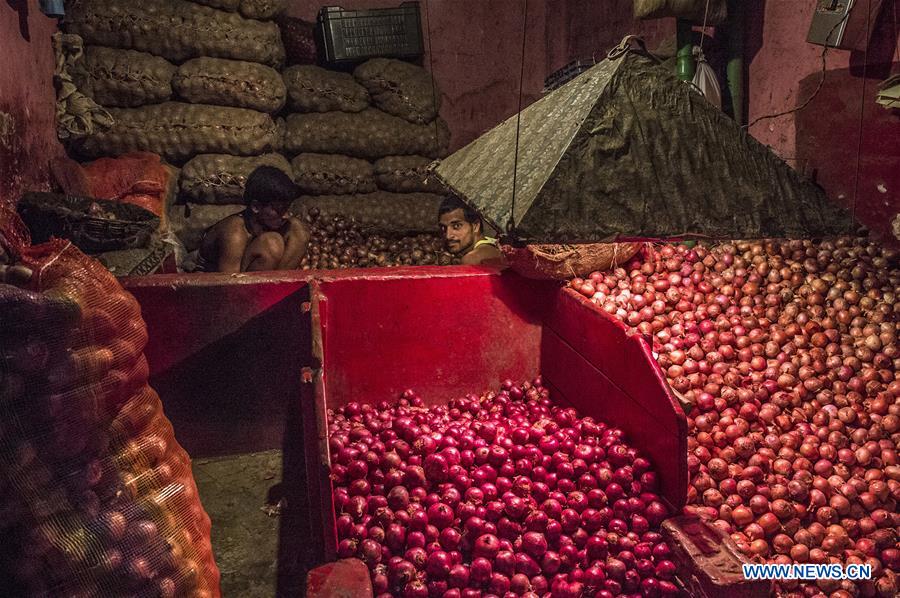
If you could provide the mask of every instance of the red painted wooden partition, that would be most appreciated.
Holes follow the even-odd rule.
[[[150,338],[145,351],[150,367],[151,383],[162,399],[167,416],[172,420],[177,438],[193,458],[282,448],[287,410],[300,394],[301,370],[311,362],[309,318],[300,308],[310,297],[306,278],[294,276],[163,275],[125,279],[124,285],[139,301]]]
[[[321,558],[320,542],[308,542],[315,532],[311,522],[307,472],[308,441],[315,450],[315,417],[307,424],[301,412],[303,370],[312,363],[308,276],[269,273],[254,275],[165,275],[125,279],[122,284],[139,300],[150,337],[145,351],[151,370],[150,384],[158,391],[177,438],[193,458],[282,449],[282,480],[272,480],[269,492],[288,500],[279,522],[277,596],[298,596],[309,564]]]
[[[436,403],[473,391],[496,388],[501,380],[532,378],[540,372],[557,400],[576,406],[581,412],[622,428],[631,442],[652,460],[662,481],[662,494],[675,509],[684,506],[687,486],[687,430],[685,416],[671,395],[644,339],[626,334],[626,328],[581,296],[559,287],[528,281],[510,273],[500,274],[474,269],[420,268],[354,276],[322,277],[311,282],[314,352],[320,366],[315,373],[314,410],[319,430],[319,461],[310,464],[309,479],[319,482],[319,491],[311,490],[311,503],[318,499],[316,527],[321,526],[325,559],[335,558],[336,539],[328,462],[326,410],[354,401],[368,403],[394,398],[406,388],[415,388],[427,402]]]
[[[626,328],[581,296],[557,286],[472,267],[349,270],[308,276],[292,274],[156,276],[124,282],[140,301],[151,339],[146,351],[153,375],[151,383],[157,388],[180,441],[194,457],[283,447],[285,458],[284,481],[296,509],[283,517],[280,577],[294,575],[306,566],[334,559],[336,542],[327,453],[327,409],[353,401],[369,403],[394,398],[406,388],[414,388],[433,404],[463,394],[497,387],[504,378],[525,379],[541,373],[558,401],[570,403],[583,413],[622,428],[632,444],[649,457],[660,475],[664,497],[676,508],[683,506],[687,490],[686,419],[670,393],[644,339],[626,334]]]

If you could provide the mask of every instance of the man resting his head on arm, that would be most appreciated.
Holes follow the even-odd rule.
[[[253,271],[290,270],[298,268],[309,244],[310,232],[300,220],[286,214],[292,202],[301,193],[288,175],[275,167],[261,166],[253,171],[247,181],[244,193],[245,210],[221,220],[206,231],[198,253],[196,271],[210,271],[230,273]]]

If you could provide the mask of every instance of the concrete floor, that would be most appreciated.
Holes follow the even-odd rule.
[[[272,487],[280,482],[282,471],[282,451],[268,451],[209,459],[194,459],[193,471],[203,505],[212,520],[212,543],[216,561],[221,573],[221,588],[223,598],[273,598],[276,594],[276,582],[279,517],[265,513],[264,508],[270,512],[273,505],[267,505],[267,498]]]

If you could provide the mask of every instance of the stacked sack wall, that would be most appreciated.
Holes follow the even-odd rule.
[[[176,192],[182,202],[198,203],[194,217],[208,205],[214,207],[212,216],[239,209],[243,201],[243,188],[250,171],[261,164],[273,165],[294,176],[288,159],[274,152],[280,151],[286,123],[275,116],[285,105],[288,93],[280,71],[286,57],[280,29],[274,20],[287,6],[286,0],[75,0],[67,4],[66,32],[80,35],[88,46],[74,76],[80,88],[113,115],[114,125],[71,143],[70,150],[81,159],[118,156],[135,151],[153,152],[174,165],[184,166]],[[171,224],[183,224],[184,217],[177,217]],[[173,205],[172,210],[183,213],[185,208]]]
[[[137,50],[147,52],[177,63],[193,58],[207,56],[257,62],[278,68],[284,62],[284,50],[277,25],[273,22],[265,22],[246,18],[236,13],[219,10],[184,0],[76,0],[67,5],[66,27],[69,33],[80,35],[87,44]]]
[[[430,74],[421,67],[397,60],[376,58],[359,65],[352,74],[329,71],[313,65],[290,66],[284,74],[288,94],[283,151],[291,157],[296,180],[306,195],[297,201],[296,209],[314,208],[325,216],[340,215],[346,216],[380,234],[394,234],[434,232],[438,206],[445,192],[429,175],[427,169],[434,160],[446,156],[451,134],[445,121],[439,117],[440,93]]]
[[[429,175],[428,168],[434,162],[431,158],[415,155],[407,156],[390,156],[377,160],[374,164],[374,172],[377,184],[380,189],[391,192],[402,193],[444,193],[445,189],[436,178]]]
[[[66,17],[67,32],[81,35],[89,46],[78,77],[86,92],[113,115],[113,126],[76,141],[70,146],[80,158],[91,159],[137,151],[154,152],[181,168],[178,196],[190,209],[175,205],[170,222],[186,232],[241,208],[246,178],[257,165],[272,165],[290,174],[308,197],[328,197],[323,206],[331,213],[343,198],[347,216],[385,228],[388,212],[404,212],[393,232],[432,230],[443,190],[427,173],[430,164],[448,153],[450,131],[439,115],[441,94],[429,73],[421,67],[394,59],[374,59],[359,65],[351,75],[309,64],[308,49],[297,46],[298,26],[279,17],[287,0],[100,0],[74,0]],[[289,67],[279,72],[286,55],[279,26],[287,28],[286,38],[293,40]],[[417,210],[410,202],[423,202]]]
[[[267,113],[274,113],[280,110],[285,103],[286,91],[283,79],[275,69],[262,64],[217,58],[204,57],[192,59],[180,65],[172,80],[172,87],[180,98],[192,103],[228,106],[247,108]]]
[[[198,154],[215,153],[250,156],[276,150],[280,140],[277,126],[268,114],[241,108],[170,102],[136,108],[109,109],[116,123],[108,130],[96,133],[77,144],[79,152],[87,157],[94,158],[109,154],[116,155],[137,151],[153,152],[174,163],[181,163]]]
[[[181,173],[181,195],[188,202],[211,205],[222,204],[240,204],[243,200],[243,190],[250,173],[259,166],[273,166],[292,176],[293,172],[290,164],[284,156],[274,153],[259,156],[243,157],[224,154],[204,154],[196,156],[186,163]]]
[[[75,82],[83,93],[104,107],[134,107],[168,101],[172,96],[172,80],[177,67],[165,59],[143,52],[95,46],[88,46],[82,59],[73,74]]]

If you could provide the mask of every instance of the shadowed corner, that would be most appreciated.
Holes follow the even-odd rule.
[[[31,41],[28,23],[28,17],[29,13],[28,0],[6,0],[6,3],[10,8],[18,13],[19,30],[22,37],[25,41]]]

